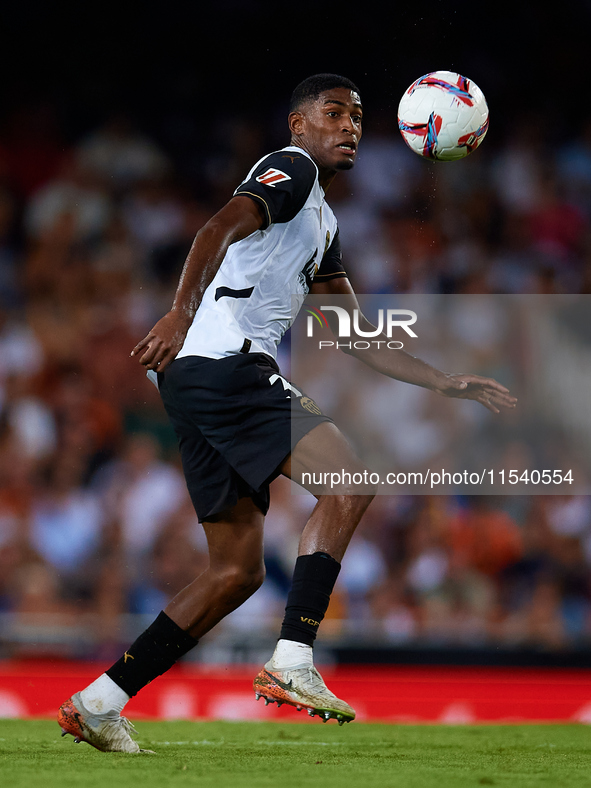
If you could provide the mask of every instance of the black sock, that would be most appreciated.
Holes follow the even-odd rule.
[[[162,611],[154,622],[142,633],[119,660],[106,671],[107,675],[125,692],[131,697],[158,676],[164,673],[181,657],[193,648],[199,642],[182,629]]]
[[[295,641],[312,646],[316,637],[319,624],[324,618],[341,565],[327,553],[318,552],[311,555],[299,556],[296,561],[292,583],[287,602],[280,638]]]

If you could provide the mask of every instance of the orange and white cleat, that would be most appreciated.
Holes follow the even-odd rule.
[[[336,719],[340,725],[355,719],[355,710],[344,701],[336,697],[326,686],[321,676],[315,667],[305,666],[281,670],[272,667],[271,663],[267,663],[254,680],[253,685],[256,700],[265,698],[265,705],[276,702],[280,707],[284,702],[293,706],[299,711],[305,708],[311,717],[318,715],[325,723],[330,719]]]
[[[131,738],[131,734],[138,734],[128,719],[120,715],[115,711],[109,711],[99,714],[93,714],[86,709],[81,701],[80,694],[76,693],[61,706],[58,712],[57,720],[62,730],[62,737],[69,733],[74,736],[74,743],[86,742],[97,749],[104,752],[149,753],[154,753],[150,750],[140,749],[139,745]]]

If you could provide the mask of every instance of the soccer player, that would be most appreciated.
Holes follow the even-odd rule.
[[[362,108],[358,89],[348,78],[322,73],[304,80],[293,92],[289,116],[290,145],[259,160],[224,207],[198,232],[185,264],[171,309],[132,351],[158,385],[166,410],[177,433],[187,486],[208,541],[210,566],[177,596],[107,672],[63,704],[57,717],[63,731],[104,751],[142,752],[130,735],[133,729],[121,712],[128,700],[195,646],[200,638],[259,588],[264,579],[263,526],[269,503],[269,483],[280,474],[302,480],[301,474],[340,471],[363,474],[365,468],[335,424],[281,375],[275,360],[278,343],[292,321],[292,294],[302,302],[307,293],[345,296],[352,310],[359,305],[341,262],[337,222],[324,197],[337,172],[354,166],[362,133]],[[340,724],[355,719],[354,709],[331,693],[314,666],[312,648],[351,536],[373,496],[373,489],[345,486],[335,495],[317,494],[318,501],[303,530],[280,636],[273,655],[254,680],[255,695],[271,702],[287,703]],[[403,351],[376,351],[360,352],[359,358],[381,373],[450,396],[477,400],[495,413],[516,403],[505,388],[493,380],[469,374],[444,374]],[[366,331],[373,327],[366,321],[359,326]]]

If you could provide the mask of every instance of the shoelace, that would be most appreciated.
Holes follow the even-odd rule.
[[[127,733],[131,738],[131,734],[138,735],[137,731],[131,722],[125,717],[121,716],[120,718],[122,727],[124,728]],[[154,751],[149,749],[143,749],[139,748],[139,753],[154,754]]]
[[[333,694],[326,686],[321,676],[315,667],[310,668],[305,668],[308,674],[309,682],[310,688],[309,686],[310,691],[315,692],[321,690],[328,693],[332,696]]]
[[[109,721],[113,724],[113,728],[104,730],[104,734],[111,742],[120,741],[122,734],[125,734],[131,738],[131,734],[137,735],[137,731],[131,722],[125,716],[118,716],[117,718]]]
[[[129,735],[133,734],[137,735],[138,733],[134,726],[129,720],[129,719],[123,716],[120,716],[119,719],[122,726]]]

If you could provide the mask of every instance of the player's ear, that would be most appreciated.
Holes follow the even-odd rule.
[[[294,111],[289,114],[288,118],[288,122],[289,128],[291,133],[297,136],[301,135],[304,125],[304,115],[299,111]]]

